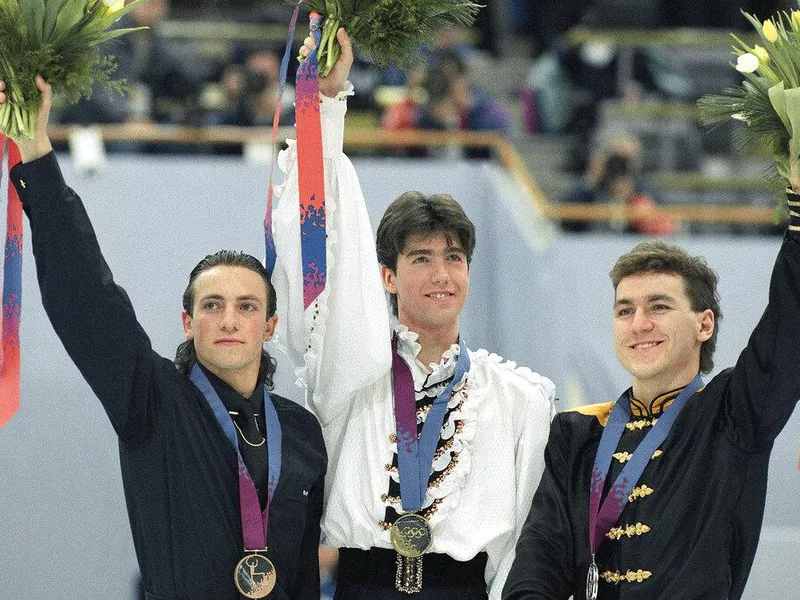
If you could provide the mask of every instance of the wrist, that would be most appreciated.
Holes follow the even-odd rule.
[[[17,140],[16,142],[20,152],[21,161],[24,163],[28,163],[38,159],[46,155],[52,151],[52,146],[49,138],[45,137],[44,139],[32,140]]]

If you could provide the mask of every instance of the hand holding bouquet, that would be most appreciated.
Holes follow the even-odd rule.
[[[6,82],[6,101],[0,104],[0,131],[14,139],[33,137],[41,95],[33,78],[40,74],[66,102],[75,103],[82,97],[89,97],[94,83],[119,91],[123,89],[123,82],[110,79],[117,66],[112,56],[100,57],[98,43],[142,28],[110,29],[119,19],[146,0],[134,0],[125,7],[124,0],[0,0],[0,78]]]
[[[746,78],[739,87],[725,90],[723,94],[705,96],[698,101],[701,122],[708,125],[722,124],[732,118],[744,122],[743,139],[747,145],[769,149],[775,158],[778,175],[791,183],[790,155],[796,159],[800,154],[800,11],[794,10],[789,13],[783,12],[762,22],[748,13],[743,13],[752,24],[759,36],[759,42],[751,47],[733,34],[733,52],[737,57],[735,68]]]
[[[308,0],[309,9],[324,16],[321,40],[318,54],[319,74],[324,78],[336,62],[341,52],[336,36],[338,29],[343,26],[353,42],[379,66],[385,66],[392,62],[402,67],[407,66],[415,60],[420,45],[432,42],[438,30],[471,25],[481,5],[467,0]]]

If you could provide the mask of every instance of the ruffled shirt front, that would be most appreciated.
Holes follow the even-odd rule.
[[[296,152],[292,143],[279,162],[286,175],[273,221],[278,259],[272,281],[278,295],[279,324],[276,339],[295,364],[298,382],[307,388],[309,405],[321,421],[328,451],[325,512],[322,520],[323,542],[328,546],[367,549],[372,547],[392,548],[388,528],[400,509],[391,360],[391,327],[365,201],[354,168],[342,151],[343,125],[348,90],[335,99],[323,98],[321,109],[324,147],[328,273],[326,288],[309,308],[303,311]],[[490,598],[499,598],[514,556],[514,546],[544,468],[543,454],[553,413],[554,386],[550,380],[487,351],[470,351],[471,366],[463,381],[456,383],[448,407],[423,507],[431,521],[434,539],[431,551],[465,562],[481,552],[489,554],[485,576]],[[420,349],[416,334],[398,325],[398,352],[410,367],[414,379],[419,421],[424,421],[432,400],[453,378],[459,346],[448,348],[438,364],[422,365],[417,359]]]

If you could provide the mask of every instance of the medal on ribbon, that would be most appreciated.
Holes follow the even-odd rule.
[[[252,599],[258,599],[266,597],[274,588],[276,580],[276,572],[273,564],[267,557],[256,552],[243,557],[236,566],[234,580],[237,589],[244,597]]]
[[[462,381],[470,367],[469,354],[463,341],[459,341],[459,354],[455,367],[455,372],[450,382],[434,401],[425,420],[421,434],[417,431],[416,401],[413,377],[408,366],[397,352],[398,337],[394,335],[392,341],[393,362],[392,367],[400,492],[402,508],[406,512],[395,521],[390,530],[391,543],[398,554],[397,562],[396,589],[405,593],[416,593],[422,589],[422,557],[433,545],[433,530],[428,520],[418,513],[423,506],[437,445],[446,413],[448,402],[455,386]]]
[[[264,388],[263,407],[267,431],[268,473],[267,499],[265,509],[261,510],[256,487],[247,469],[238,447],[238,440],[233,423],[223,403],[199,365],[195,364],[190,373],[190,379],[201,392],[211,408],[218,423],[237,454],[239,478],[239,494],[242,529],[245,556],[235,566],[233,576],[236,589],[247,598],[257,599],[266,597],[275,586],[277,576],[274,564],[266,557],[269,513],[270,506],[280,475],[282,464],[282,433],[277,413],[266,388]]]
[[[606,478],[617,446],[631,417],[628,391],[623,392],[615,403],[608,421],[603,431],[594,462],[591,476],[590,489],[589,537],[592,560],[587,572],[586,589],[586,600],[597,600],[599,580],[599,572],[595,557],[603,538],[618,521],[628,501],[629,496],[649,462],[650,458],[668,435],[681,410],[696,391],[704,385],[699,373],[680,393],[665,411],[635,450],[632,456],[615,480],[604,501],[601,503]]]

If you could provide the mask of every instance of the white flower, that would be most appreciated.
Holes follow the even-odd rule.
[[[113,13],[123,8],[125,4],[125,0],[103,0],[103,2],[108,8],[108,13]]]
[[[758,57],[751,53],[744,53],[738,57],[736,67],[735,65],[736,70],[742,73],[753,73],[759,68],[759,61]]]

